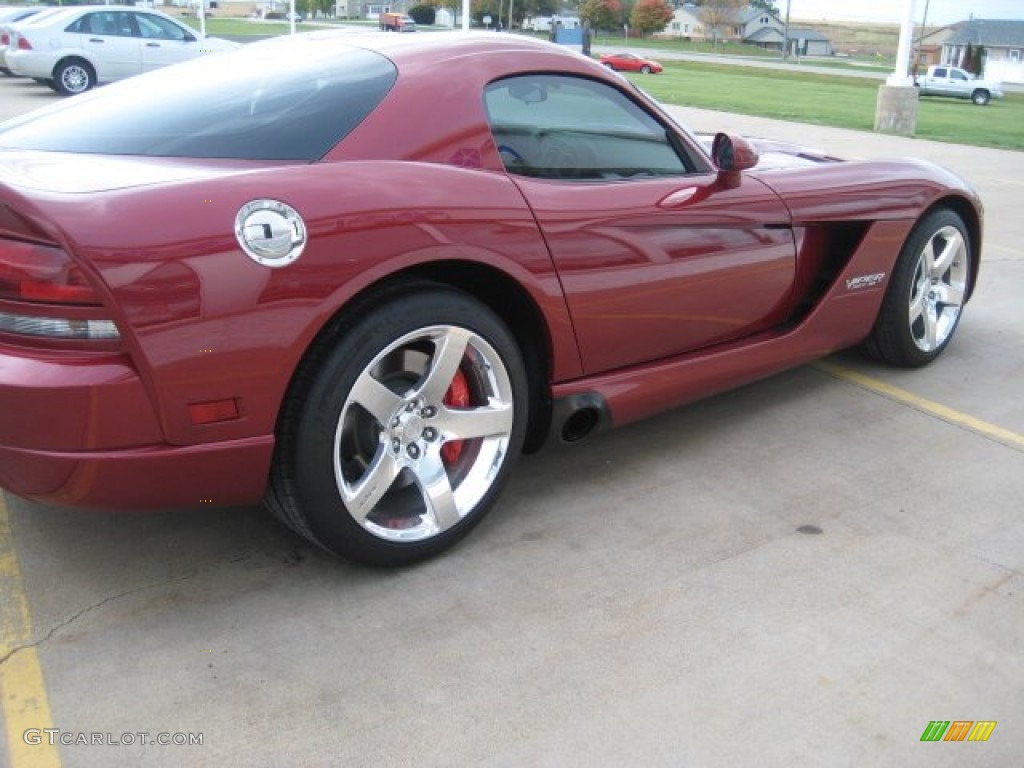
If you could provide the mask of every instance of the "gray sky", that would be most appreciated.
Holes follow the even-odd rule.
[[[804,20],[839,20],[901,22],[905,9],[905,0],[790,0],[792,18]],[[945,24],[968,19],[973,12],[974,18],[1007,19],[1024,19],[1024,0],[914,0],[915,9],[914,16],[916,23],[920,23],[928,4],[928,24]],[[787,0],[775,0],[783,20],[786,12]]]

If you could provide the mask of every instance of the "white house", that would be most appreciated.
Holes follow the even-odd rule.
[[[952,25],[951,32],[942,42],[941,63],[956,66],[960,66],[969,44],[974,49],[983,46],[985,53],[984,72],[986,79],[1014,83],[1024,83],[1024,20],[1007,20],[976,19]]]
[[[702,40],[705,38],[703,22],[699,18],[699,9],[693,5],[683,5],[674,10],[673,17],[662,32],[656,34],[656,36],[683,39],[698,39]]]

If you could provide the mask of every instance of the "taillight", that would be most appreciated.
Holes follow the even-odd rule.
[[[0,240],[0,299],[22,301],[91,306],[99,306],[101,303],[93,288],[87,283],[79,267],[59,248],[12,240]]]
[[[17,46],[19,50],[32,50],[32,47],[29,41],[23,36],[19,35],[18,37]]]
[[[0,34],[0,45],[7,46],[10,44],[10,35],[5,32]]]
[[[0,301],[20,303],[25,311],[13,311],[16,306],[9,304],[0,308],[0,331],[22,335],[63,339],[108,340],[120,338],[114,321],[105,318],[99,296],[87,280],[80,267],[59,247],[0,238]]]

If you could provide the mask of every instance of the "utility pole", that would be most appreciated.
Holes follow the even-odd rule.
[[[790,19],[790,14],[791,0],[787,0],[785,20],[784,40],[783,57],[783,61],[788,61],[789,53],[789,41]]]

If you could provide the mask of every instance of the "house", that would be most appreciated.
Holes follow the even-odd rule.
[[[793,55],[804,56],[830,56],[835,55],[829,37],[813,29],[791,27],[789,31],[790,51]]]
[[[662,32],[654,35],[660,37],[669,37],[679,39],[692,39],[705,40],[704,24],[699,17],[699,8],[694,5],[687,4],[676,8],[673,13],[673,17]]]
[[[785,25],[779,18],[767,10],[748,6],[738,11],[732,20],[724,25],[727,39],[755,44],[767,48],[782,49],[785,35]]]
[[[973,19],[952,25],[948,34],[942,39],[940,59],[937,63],[960,66],[969,44],[974,50],[981,46],[985,49],[984,76],[991,80],[1014,83],[1024,83],[1024,20]]]
[[[655,34],[659,37],[705,41],[716,39],[759,46],[764,49],[782,51],[785,46],[786,26],[776,15],[764,9],[749,6],[739,10],[729,19],[713,30],[707,26],[700,7],[689,3],[676,8],[670,21],[662,32]],[[789,33],[790,49],[794,54],[810,56],[832,56],[833,50],[830,41],[826,36],[814,30],[790,28]]]

